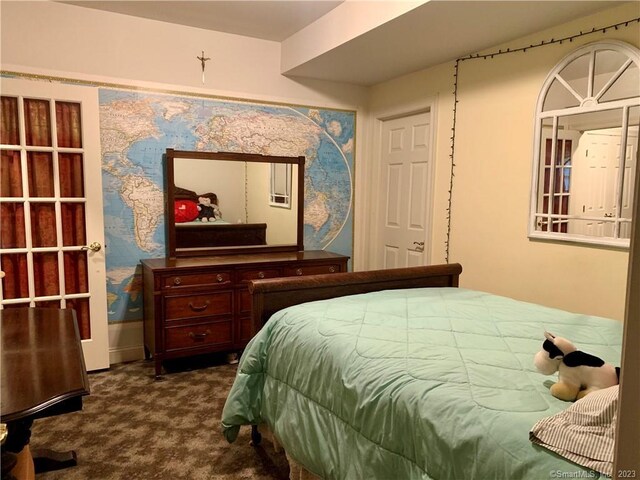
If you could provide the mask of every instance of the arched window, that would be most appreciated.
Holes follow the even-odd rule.
[[[539,95],[537,105],[529,237],[573,241],[618,246],[628,246],[630,237],[640,118],[640,54],[637,48],[620,42],[610,41],[590,44],[582,47],[567,56],[550,72]]]

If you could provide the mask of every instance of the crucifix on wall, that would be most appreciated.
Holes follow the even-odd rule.
[[[200,60],[201,64],[202,72],[202,82],[204,85],[205,81],[205,68],[206,64],[205,62],[210,60],[210,58],[209,57],[205,57],[204,51],[203,50],[201,56],[198,56],[197,59]]]

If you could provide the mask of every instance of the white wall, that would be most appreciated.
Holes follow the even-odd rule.
[[[96,85],[122,85],[165,90],[169,92],[206,94],[232,98],[353,110],[362,118],[368,101],[368,88],[340,83],[300,78],[287,78],[280,74],[280,43],[187,27],[46,1],[13,1],[1,0],[0,5],[0,65],[2,70],[96,82]],[[362,239],[357,238],[362,218],[354,214],[354,268],[358,268],[363,259],[360,253]],[[355,156],[355,185],[362,185],[359,164],[366,161],[356,145]],[[205,86],[201,82],[201,66],[197,58],[203,50],[211,59],[206,65]],[[363,124],[360,120],[356,124],[356,137],[362,136]]]
[[[95,85],[136,87],[178,93],[196,93],[240,99],[354,110],[361,116],[368,97],[368,88],[331,82],[285,78],[280,73],[280,43],[187,27],[46,1],[1,1],[0,5],[0,65],[3,71],[91,82]],[[142,322],[128,324],[109,324],[111,363],[142,357]],[[197,58],[203,50],[211,59],[206,65],[205,85],[201,84],[201,66]],[[356,135],[360,136],[362,127],[358,121]],[[361,155],[356,151],[355,164],[361,161]],[[356,216],[354,232],[359,230]],[[354,250],[355,265],[359,254]]]
[[[581,45],[603,39],[616,39],[640,46],[639,26],[636,22],[629,27],[588,36],[569,42],[483,60],[461,61],[458,76],[458,102],[455,142],[455,166],[450,261],[463,263],[461,285],[568,310],[623,319],[628,254],[627,250],[528,240],[527,233],[533,149],[534,119],[537,96],[547,75],[564,56]],[[449,184],[454,76],[454,63],[449,63],[398,78],[373,87],[369,107],[372,117],[390,108],[410,110],[429,97],[438,97],[434,213],[434,228],[431,247],[432,263],[444,261],[446,230],[446,212]],[[637,5],[630,4],[496,47],[490,51],[525,46],[638,17]],[[369,191],[369,199],[375,198],[375,192]],[[367,135],[373,135],[373,123]]]
[[[280,75],[280,43],[165,23],[52,2],[10,1],[3,0],[0,4],[2,44],[0,57],[3,69],[19,66],[21,71],[30,70],[39,73],[57,73],[65,77],[80,78],[131,83],[175,86],[186,91],[205,91],[210,94],[228,95],[232,97],[353,109],[365,104],[367,93],[366,88],[323,81],[293,80]],[[201,66],[197,58],[203,49],[211,60],[206,63],[206,84],[201,84]]]
[[[268,101],[358,110],[356,138],[354,268],[361,269],[367,267],[364,254],[375,190],[371,183],[375,170],[370,162],[373,126],[376,112],[410,111],[436,98],[435,122],[435,175],[433,229],[431,248],[432,264],[444,261],[453,97],[453,62],[391,80],[370,89],[329,82],[286,78],[280,75],[280,47],[277,43],[168,24],[50,2],[14,2],[2,0],[0,7],[2,40],[0,54],[2,70],[91,81],[100,84],[113,84]],[[456,133],[456,166],[450,260],[463,263],[462,285],[561,308],[618,318],[622,317],[628,253],[625,251],[527,240],[527,233],[535,100],[547,74],[561,58],[579,45],[604,38],[623,40],[637,46],[640,42],[637,26],[578,39],[573,42],[485,60],[462,62],[459,79],[460,100]],[[508,47],[524,45],[637,17],[637,4],[630,4],[510,43]],[[140,354],[141,325],[110,325],[112,360],[124,360]],[[207,63],[206,84],[202,86],[200,65],[196,58],[203,50],[212,60]]]
[[[270,194],[271,165],[267,163],[250,163],[247,173],[248,177],[248,189],[247,193],[248,203],[248,223],[267,223],[266,239],[268,245],[297,244],[297,210],[296,205],[298,200],[297,191],[297,182],[298,168],[296,164],[292,166],[291,198],[292,202],[291,208],[274,207],[269,204]]]

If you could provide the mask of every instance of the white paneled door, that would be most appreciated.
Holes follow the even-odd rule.
[[[430,145],[431,131],[430,112],[423,113],[382,121],[380,145],[380,181],[378,193],[381,202],[379,210],[381,214],[377,221],[378,231],[375,254],[379,268],[395,268],[425,265],[428,261],[429,220],[431,204],[431,190]]]
[[[1,104],[0,125],[0,223],[0,267],[4,274],[0,289],[0,302],[3,309],[22,307],[70,308],[75,309],[87,370],[109,368],[107,308],[98,105],[97,88],[2,77],[0,81]]]

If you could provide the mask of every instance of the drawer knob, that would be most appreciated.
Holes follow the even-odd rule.
[[[225,278],[221,275],[219,273],[216,277],[216,278],[218,282],[222,282],[224,279]]]
[[[199,306],[195,306],[194,304],[190,302],[189,305],[189,307],[193,310],[191,311],[199,312],[203,311],[209,306],[210,302],[207,300],[204,304],[204,305]]]
[[[303,272],[301,268],[297,268],[299,269],[296,269],[296,275],[300,276],[301,274],[302,276]]]
[[[331,273],[335,273],[336,269],[335,270],[335,266],[330,266],[329,268],[329,272]]]
[[[264,279],[265,275],[264,272],[260,271],[258,274],[258,278],[263,279]]]
[[[180,277],[175,277],[173,281],[174,283],[174,285],[180,285],[182,282]]]
[[[195,341],[201,341],[205,339],[211,333],[209,329],[204,332],[200,333],[189,332],[188,335],[191,338]]]

